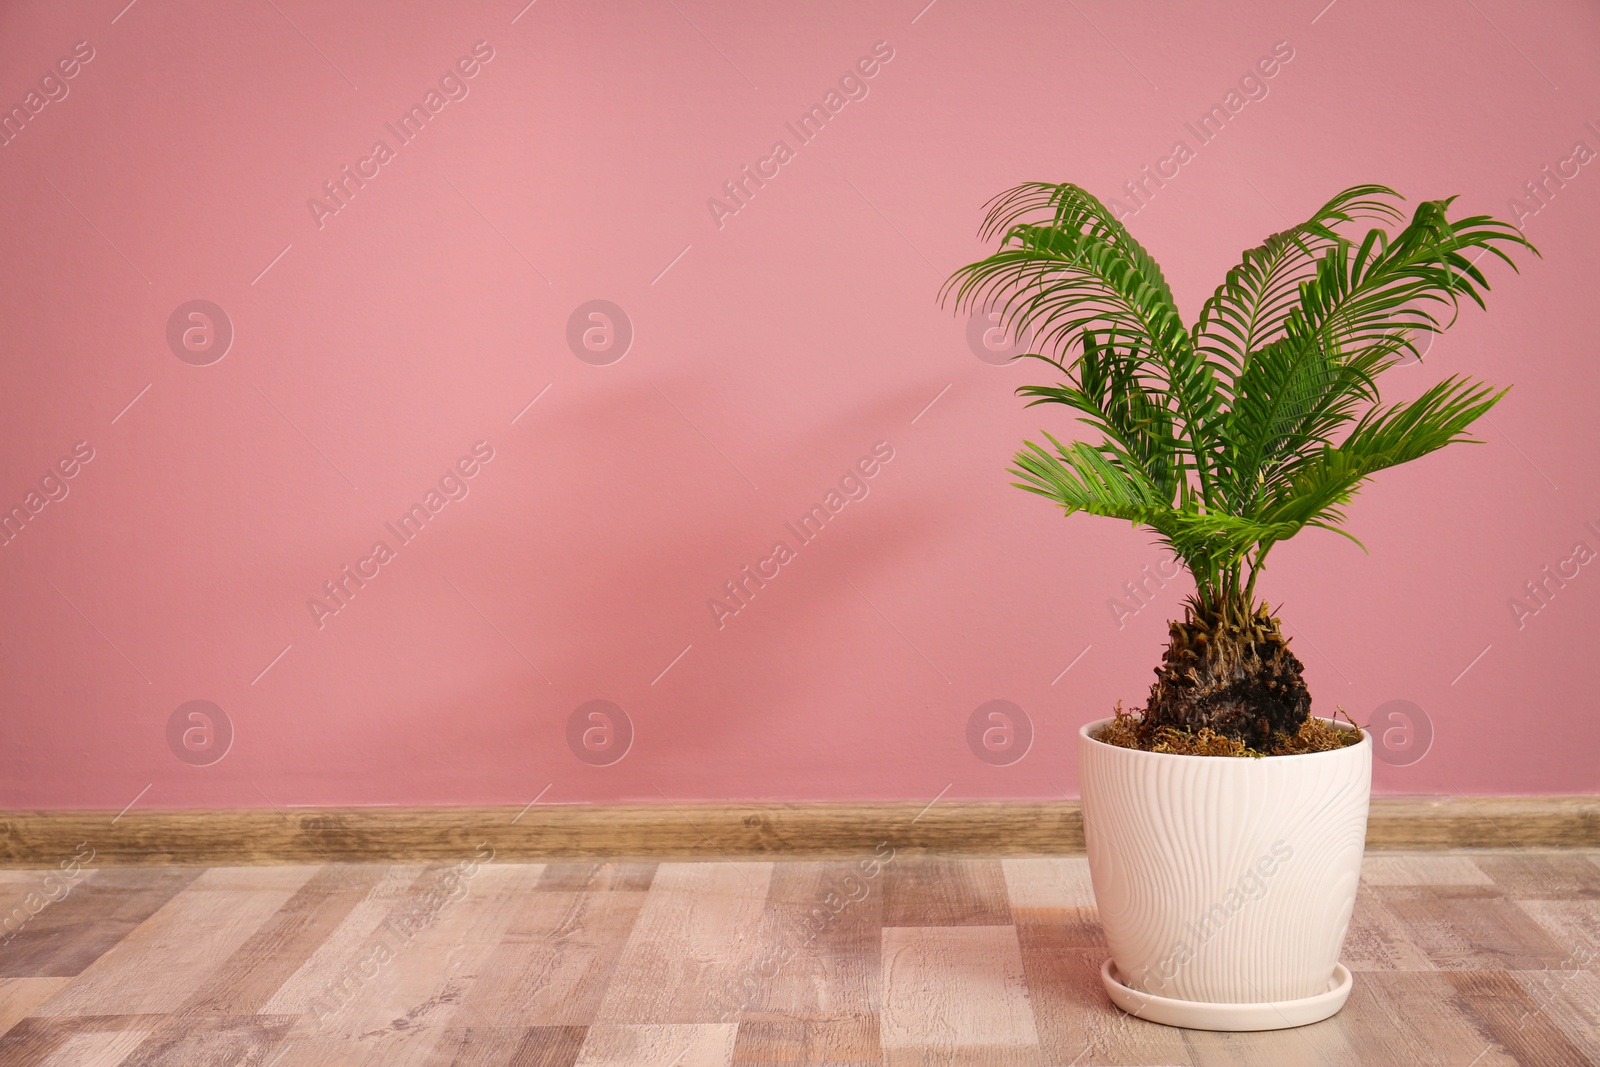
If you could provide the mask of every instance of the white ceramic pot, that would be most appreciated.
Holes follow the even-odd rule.
[[[1328,752],[1252,759],[1159,754],[1110,746],[1091,737],[1111,719],[1090,723],[1079,732],[1080,782],[1088,857],[1095,896],[1112,956],[1101,975],[1114,1001],[1131,1014],[1176,1025],[1225,1030],[1273,1029],[1313,1022],[1337,1013],[1349,995],[1350,973],[1337,963],[1357,894],[1370,797],[1371,740]]]

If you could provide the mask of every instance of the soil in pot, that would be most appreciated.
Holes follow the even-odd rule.
[[[1095,735],[1095,740],[1118,747],[1167,754],[1255,758],[1282,755],[1296,755],[1336,749],[1359,743],[1364,735],[1360,728],[1352,730],[1341,729],[1319,718],[1309,716],[1293,734],[1272,732],[1263,746],[1253,747],[1240,740],[1220,734],[1207,727],[1194,730],[1147,722],[1142,715],[1125,712],[1119,702],[1113,720]]]

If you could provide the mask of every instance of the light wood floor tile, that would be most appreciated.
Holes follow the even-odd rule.
[[[1096,906],[1086,856],[1051,858],[1008,858],[1001,861],[1011,909],[1073,909],[1092,908]]]
[[[1065,930],[1067,942],[1093,947],[1103,946],[1104,940],[1100,927],[1086,857],[1003,859],[1002,863],[1012,915],[1019,927],[1039,925]]]
[[[1085,947],[1081,930],[1043,923],[1024,923],[1017,928],[1026,979],[1041,1049],[1049,1064],[1101,1065],[1120,1064],[1148,1067],[1189,1062],[1181,1030],[1136,1020],[1111,1006],[1101,985],[1098,968],[1109,953],[1103,943]]]
[[[513,865],[486,864],[468,882],[452,877],[452,867],[430,868],[409,888],[371,944],[387,946],[393,958],[365,967],[355,961],[352,982],[330,1003],[311,1002],[312,1019],[303,1018],[284,1042],[285,1063],[312,1062],[336,1052],[342,1064],[393,1067],[426,1063],[448,1028],[493,1026],[495,1021],[458,1007],[505,933],[521,902],[532,893],[539,871]]]
[[[614,970],[597,1018],[602,1022],[643,1024],[720,1022],[727,1003],[724,993],[754,960],[765,901],[772,874],[772,863],[713,862],[663,863],[658,868],[625,949]]]
[[[1236,1067],[1511,1067],[1521,1063],[1600,1067],[1600,868],[1592,854],[1567,852],[1370,855],[1343,959],[1358,975],[1349,1005],[1332,1020],[1291,1031],[1233,1035],[1181,1030],[1136,1020],[1112,1008],[1099,985],[1098,967],[1108,953],[1082,859],[895,858],[872,878],[848,882],[850,863],[478,863],[469,879],[451,865],[97,870],[0,946],[0,1066],[108,1064],[124,1067],[571,1067],[580,1064],[731,1064],[740,1067],[1041,1067],[1190,1064]],[[0,893],[37,884],[39,872],[0,872]]]
[[[120,1067],[147,1035],[137,1031],[77,1034],[69,1038],[52,1054],[40,1062],[40,1067]]]
[[[504,937],[463,999],[463,1013],[504,1026],[549,1027],[584,1027],[595,1020],[601,1001],[647,895],[641,891],[570,892],[540,889],[522,899]]]
[[[307,1012],[319,997],[326,998],[348,981],[347,971],[356,964],[372,958],[372,939],[422,873],[422,867],[374,867],[355,887],[362,895],[351,905],[331,932],[308,953],[300,964],[267,999],[259,1010],[267,1014],[299,1015]]]
[[[1396,971],[1431,971],[1436,969],[1425,950],[1417,944],[1408,925],[1392,912],[1383,899],[1364,885],[1358,891],[1357,900],[1340,960],[1351,970],[1358,973],[1377,970]]]
[[[320,868],[209,977],[175,1013],[183,1020],[211,1015],[253,1015],[259,1012],[348,917],[350,913],[382,880],[386,869],[381,866],[351,866]]]
[[[1374,1064],[1379,1061],[1362,1060],[1340,1028],[1318,1024],[1299,1028],[1243,1034],[1202,1031],[1183,1031],[1183,1040],[1189,1050],[1189,1061],[1199,1067],[1323,1067],[1328,1064]]]
[[[165,1021],[165,1015],[49,1016],[34,1015],[20,1021],[0,1038],[0,1063],[8,1067],[37,1067],[53,1059],[64,1048],[72,1046],[81,1050],[102,1047],[133,1049]],[[72,1062],[71,1055],[64,1062]]]
[[[656,863],[610,861],[597,863],[551,863],[547,864],[537,888],[570,891],[625,890],[648,890],[655,874]]]
[[[171,868],[167,869],[124,869],[96,871],[62,901],[49,905],[35,915],[0,950],[0,977],[75,977],[203,873],[203,868]],[[43,872],[29,871],[27,885],[38,886]]]
[[[428,1062],[435,1067],[573,1067],[587,1035],[587,1027],[553,1026],[549,1027],[448,1029]]]
[[[1567,957],[1555,967],[1559,969],[1582,968],[1600,969],[1600,905],[1590,900],[1572,899],[1568,900],[1517,900],[1513,906],[1530,917],[1561,946],[1566,950]]]
[[[1370,886],[1389,885],[1490,885],[1493,880],[1469,856],[1453,854],[1407,853],[1378,853],[1365,856],[1361,872],[1363,883]]]
[[[401,949],[416,962],[395,968],[394,1002],[407,1006],[407,1019],[415,1018],[419,1008],[456,1026],[497,1026],[509,1021],[470,1007],[471,991],[492,969],[490,962],[501,946],[526,901],[535,895],[543,864],[483,864],[471,880],[458,883],[458,895],[440,894],[452,885],[450,868],[438,869],[436,883],[419,882],[412,890],[413,897],[425,901],[440,900],[432,917],[422,922],[414,937]],[[429,971],[435,972],[432,985],[417,978]]]
[[[1009,925],[1012,921],[1005,877],[999,859],[960,859],[901,855],[885,866],[881,877],[884,895],[883,926],[988,926]]]
[[[0,1034],[7,1032],[20,1020],[30,1015],[37,1006],[60,990],[70,979],[45,977],[47,978],[14,978],[0,980]]]
[[[1375,887],[1370,889],[1408,928],[1413,940],[1440,970],[1537,970],[1560,966],[1569,952],[1547,933],[1528,914],[1494,892],[1493,887],[1465,886],[1425,886],[1421,887]]]
[[[888,1067],[1046,1067],[1038,1048],[1028,1046],[986,1046],[982,1047],[943,1049],[911,1048],[893,1048],[885,1050],[884,1064]]]
[[[736,1035],[736,1023],[718,1024],[597,1025],[590,1028],[575,1067],[731,1067]]]
[[[45,874],[49,873],[49,869],[33,869],[8,869],[0,870],[0,893],[8,905],[37,887]],[[82,873],[87,876],[89,870]]]
[[[175,1017],[147,1036],[122,1063],[121,1067],[211,1067],[222,1064],[266,1065],[297,1020],[290,1016],[216,1015]]]
[[[883,932],[881,1042],[884,1048],[927,1047],[947,1048],[990,1045],[1038,1045],[1038,1039],[1028,995],[1016,929],[1010,926],[956,926],[952,927],[886,927]]]
[[[1558,970],[1541,972],[1521,972],[1514,975],[1530,999],[1591,1062],[1600,1063],[1600,975],[1592,970]]]
[[[1554,1021],[1512,976],[1504,973],[1466,971],[1453,973],[1446,976],[1469,1011],[1484,1024],[1490,1036],[1520,1064],[1536,1067],[1595,1067],[1594,1063],[1573,1044]]]
[[[757,949],[730,989],[721,994],[728,1009],[754,1013],[828,1016],[873,1013],[877,1011],[883,877],[868,878],[854,863],[785,863],[775,865],[757,938]]]
[[[746,1015],[739,1024],[733,1063],[740,1066],[765,1065],[829,1064],[833,1067],[875,1067],[883,1062],[877,1014],[823,1015],[784,1013]]]
[[[1586,855],[1518,852],[1477,857],[1473,862],[1490,877],[1498,891],[1510,899],[1600,899],[1600,869]]]
[[[1495,1042],[1484,1025],[1473,1016],[1444,974],[1429,972],[1368,972],[1358,976],[1346,1008],[1332,1019],[1301,1031],[1325,1030],[1339,1032],[1350,1052],[1346,1058],[1327,1061],[1336,1064],[1412,1067],[1516,1067],[1516,1060]]]
[[[228,868],[208,868],[38,1010],[39,1015],[90,1015],[163,1013],[174,1011],[197,989],[202,981],[292,896],[314,871],[312,867],[249,868],[247,878]]]

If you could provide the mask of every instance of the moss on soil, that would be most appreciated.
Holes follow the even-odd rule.
[[[1265,749],[1253,748],[1240,741],[1216,733],[1207,727],[1194,732],[1169,727],[1147,728],[1141,716],[1123,710],[1119,701],[1113,721],[1094,735],[1096,740],[1119,747],[1159,753],[1210,756],[1257,758],[1284,755],[1294,755],[1333,750],[1357,743],[1364,736],[1359,727],[1353,730],[1340,729],[1314,717],[1309,718],[1293,736],[1275,732]]]

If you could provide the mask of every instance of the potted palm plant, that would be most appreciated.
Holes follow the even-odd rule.
[[[1352,723],[1314,716],[1301,665],[1257,584],[1273,547],[1311,526],[1347,536],[1343,508],[1370,475],[1461,441],[1504,392],[1465,377],[1447,376],[1410,401],[1384,402],[1379,377],[1453,322],[1463,296],[1481,306],[1488,284],[1476,260],[1527,242],[1513,226],[1488,216],[1450,217],[1451,200],[1424,201],[1407,221],[1395,191],[1372,184],[1346,189],[1299,224],[1248,250],[1187,327],[1157,263],[1100,201],[1074,184],[1028,183],[991,200],[981,236],[998,250],[956,271],[941,292],[961,309],[994,311],[1060,375],[1056,384],[1022,386],[1031,404],[1063,404],[1098,433],[1098,440],[1027,442],[1016,458],[1017,485],[1073,512],[1112,517],[1148,529],[1183,562],[1195,585],[1171,634],[1142,713],[1092,721],[1080,731],[1080,785],[1091,878],[1110,950],[1101,978],[1113,1001],[1132,1014],[1176,1025],[1228,1030],[1272,1029],[1312,1022],[1336,1013],[1350,994],[1350,973],[1338,962],[1358,884],[1370,792],[1371,741]]]

